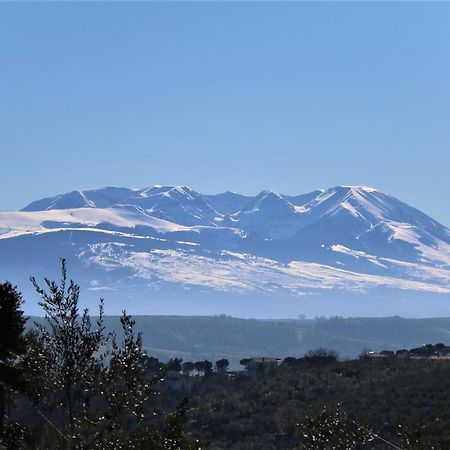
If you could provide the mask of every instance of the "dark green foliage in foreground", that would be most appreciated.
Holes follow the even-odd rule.
[[[185,441],[182,419],[187,409],[183,402],[170,414],[161,410],[155,415],[154,408],[160,403],[151,401],[157,392],[152,389],[155,379],[147,376],[148,366],[153,363],[143,352],[141,334],[134,331],[134,321],[124,312],[120,320],[122,340],[118,341],[115,335],[104,331],[102,302],[100,302],[100,314],[93,325],[87,310],[79,312],[79,286],[68,278],[64,259],[62,263],[61,279],[59,283],[45,279],[46,288],[41,288],[33,278],[32,282],[41,298],[41,306],[45,313],[45,321],[37,325],[37,331],[29,335],[22,345],[22,333],[25,321],[18,309],[21,303],[20,295],[12,288],[3,297],[3,306],[9,306],[7,317],[11,320],[10,335],[0,335],[0,348],[3,352],[4,363],[16,363],[11,367],[18,370],[24,382],[16,386],[13,381],[4,377],[1,384],[18,391],[14,398],[19,408],[16,414],[20,421],[8,421],[0,437],[0,448],[23,449],[189,449],[193,447]]]
[[[349,439],[360,443],[352,448],[383,449],[390,448],[372,434],[366,444],[360,444],[367,436],[368,430],[404,449],[450,449],[450,361],[445,361],[383,358],[376,360],[359,360],[335,362],[319,366],[303,361],[293,365],[283,364],[275,373],[252,377],[240,376],[225,383],[208,383],[202,392],[192,398],[188,429],[191,435],[200,438],[205,445],[215,449],[249,449],[344,448],[339,443]],[[320,436],[323,441],[332,440],[326,445],[310,447],[312,439],[317,443]]]
[[[300,438],[303,447],[310,449],[323,449],[327,448],[334,449],[358,449],[363,445],[373,440],[373,436],[365,427],[359,426],[356,422],[352,421],[342,409],[339,404],[334,410],[328,410],[325,406],[319,414],[315,415],[306,415],[296,431],[300,434]]]
[[[46,375],[42,380],[41,392],[46,392],[37,399],[47,409],[60,409],[63,430],[77,446],[88,440],[94,425],[100,421],[101,412],[90,407],[93,400],[98,394],[98,387],[102,387],[105,373],[102,351],[108,341],[103,332],[103,304],[100,302],[100,313],[94,329],[87,309],[79,314],[79,287],[72,280],[68,281],[65,261],[63,260],[60,284],[46,279],[47,290],[40,287],[33,277],[32,281],[41,299],[40,305],[44,311],[47,325],[38,327],[40,353],[46,357],[40,358],[41,372]],[[31,367],[36,362],[32,360],[28,363]]]
[[[22,297],[17,288],[12,286],[9,282],[0,284],[0,360],[4,363],[10,362],[17,356],[25,353],[26,347],[26,339],[24,334],[26,319],[21,308],[23,303]]]
[[[3,427],[7,390],[11,388],[19,388],[22,381],[21,373],[15,364],[16,358],[26,353],[26,338],[24,334],[26,319],[21,308],[23,303],[21,295],[9,282],[0,284],[0,434],[3,433]]]

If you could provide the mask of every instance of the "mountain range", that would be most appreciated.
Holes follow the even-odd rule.
[[[91,306],[97,297],[104,296],[110,313],[117,313],[122,309],[144,314],[230,314],[243,317],[294,317],[298,315],[400,315],[420,317],[450,314],[450,230],[425,214],[390,195],[363,186],[340,186],[293,196],[266,190],[253,197],[230,192],[205,196],[185,186],[153,186],[142,189],[107,187],[102,189],[72,192],[35,201],[16,212],[0,212],[0,276],[18,284],[29,299],[27,305],[31,313],[37,313],[35,296],[27,279],[30,275],[58,277],[58,258],[67,257],[71,274],[82,286],[83,300]]]

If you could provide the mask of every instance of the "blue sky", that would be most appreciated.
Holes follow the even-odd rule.
[[[450,226],[450,3],[201,3],[0,3],[0,152],[2,165],[0,210],[18,209],[32,200],[66,191],[114,185],[136,187],[158,184],[183,184],[205,193],[231,190],[251,194],[267,188],[286,193],[299,193],[340,184],[370,185],[394,195]]]

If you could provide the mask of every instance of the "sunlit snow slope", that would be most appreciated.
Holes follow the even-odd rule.
[[[53,273],[60,256],[68,257],[72,270],[83,282],[88,296],[104,291],[124,306],[132,296],[144,312],[178,313],[170,307],[165,310],[161,305],[179,305],[166,299],[187,297],[182,310],[203,313],[196,305],[196,295],[215,303],[214,312],[221,312],[220,301],[225,298],[242,298],[228,312],[240,316],[239,307],[251,297],[253,304],[270,304],[270,316],[277,316],[278,299],[289,299],[291,311],[302,313],[301,302],[308,298],[309,306],[323,297],[328,299],[350,297],[360,305],[368,299],[391,299],[381,302],[383,313],[396,312],[396,299],[421,299],[424,314],[436,298],[445,306],[450,297],[450,231],[433,219],[391,196],[367,187],[341,186],[294,196],[265,191],[253,197],[230,192],[214,195],[204,195],[180,186],[155,186],[144,189],[108,188],[89,191],[77,191],[33,202],[21,211],[0,213],[0,262],[6,277],[22,280],[24,276]],[[350,308],[341,314],[352,314]]]

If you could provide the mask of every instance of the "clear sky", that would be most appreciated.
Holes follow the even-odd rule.
[[[252,194],[266,188],[289,194],[342,184],[368,185],[395,195],[450,226],[450,3],[54,3],[0,3],[0,210],[18,209],[34,199],[69,191],[110,185],[140,187],[155,184],[183,184],[206,194],[229,190]]]

